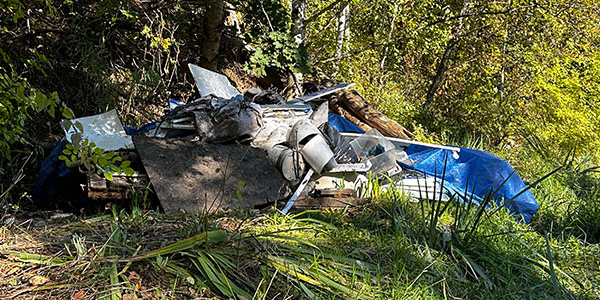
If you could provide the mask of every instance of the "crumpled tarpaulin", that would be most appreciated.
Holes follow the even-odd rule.
[[[124,126],[124,128],[125,132],[129,135],[137,135],[149,132],[151,130],[156,128],[157,126],[157,122],[152,122],[147,124],[146,124],[136,128],[137,127],[129,126]]]
[[[85,176],[67,167],[64,161],[58,158],[66,147],[67,141],[63,138],[55,147],[43,162],[39,171],[32,194],[33,198],[40,204],[48,206],[59,197],[66,199],[75,205],[83,203],[85,195],[79,185],[80,181],[77,177]]]
[[[240,94],[233,98],[227,99],[211,96],[201,98],[191,103],[179,106],[174,109],[160,119],[164,121],[193,116],[196,130],[199,136],[208,142],[215,143],[223,143],[236,140],[240,141],[251,139],[255,133],[261,126],[260,106],[246,102]]]
[[[353,123],[346,119],[342,116],[334,113],[328,113],[328,121],[337,131],[342,132],[356,133],[360,133],[361,134],[366,132]]]
[[[494,197],[496,204],[500,205],[516,196],[527,187],[511,166],[505,161],[487,152],[461,147],[458,158],[453,157],[452,151],[427,147],[418,145],[411,145],[405,149],[410,159],[416,161],[416,164],[403,166],[421,171],[428,175],[441,178],[444,171],[444,163],[446,165],[443,187],[452,194],[459,196],[473,197],[473,202],[479,204],[492,188],[495,192],[499,188]],[[517,197],[506,205],[511,214],[520,215],[519,220],[529,223],[539,206],[533,194],[528,190]],[[506,183],[502,184],[506,179]]]

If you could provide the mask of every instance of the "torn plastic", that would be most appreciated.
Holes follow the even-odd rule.
[[[267,91],[263,91],[256,88],[250,88],[244,95],[244,97],[247,101],[261,105],[276,105],[285,103],[285,99],[276,92],[268,90]]]
[[[331,149],[333,150],[334,156],[337,162],[346,164],[355,163],[361,162],[350,145],[350,142],[335,129],[331,124],[326,122],[320,125],[319,128],[320,132],[322,133]]]
[[[349,143],[360,160],[372,155],[377,155],[395,148],[395,146],[385,137],[375,129],[371,129],[366,133],[358,137]]]
[[[236,140],[239,141],[251,140],[256,132],[261,126],[260,107],[255,104],[245,102],[242,96],[239,95],[231,99],[226,99],[218,97],[204,97],[185,105],[177,107],[172,111],[163,116],[160,127],[165,128],[189,130],[192,123],[188,118],[192,116],[193,125],[199,137],[209,142],[218,143],[223,143]]]
[[[262,126],[257,131],[251,144],[252,146],[260,148],[267,151],[275,145],[285,143],[288,141],[289,133],[293,125],[300,121],[309,119],[311,112],[310,106],[302,105],[300,109],[297,109],[293,107],[289,109],[276,106],[261,106],[262,110],[261,118]]]
[[[402,161],[407,159],[408,157],[405,152],[398,149],[392,149],[385,152],[367,160],[372,166],[369,171],[374,175],[378,175],[384,173],[386,173],[394,168],[398,167],[397,161]]]

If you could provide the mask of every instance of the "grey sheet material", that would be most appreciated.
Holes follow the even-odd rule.
[[[304,103],[309,102],[314,100],[347,88],[351,87],[355,85],[355,83],[342,83],[344,84],[340,84],[333,86],[329,87],[325,89],[321,90],[299,97],[293,99],[287,102],[290,103]]]
[[[241,95],[230,83],[227,77],[224,75],[205,69],[193,64],[187,64],[193,76],[201,96],[205,96],[214,95],[222,98],[229,99]]]
[[[191,103],[176,108],[172,111],[163,116],[162,120],[167,121],[193,115],[196,130],[201,139],[215,143],[223,143],[236,140],[239,141],[251,140],[254,136],[261,126],[260,107],[255,104],[245,102],[240,94],[239,95],[231,99],[210,96],[201,98]]]
[[[261,117],[261,122],[262,126],[257,131],[252,142],[252,146],[268,151],[275,145],[287,142],[289,132],[294,124],[303,120],[308,120],[313,112],[309,105],[293,105],[283,104],[281,105],[261,105],[262,112]]]
[[[143,164],[162,206],[167,213],[177,213],[183,211],[188,213],[209,212],[218,211],[229,208],[239,208],[260,206],[284,198],[279,194],[286,182],[266,156],[263,150],[253,148],[247,145],[233,144],[215,144],[185,141],[177,139],[165,139],[136,136],[133,139]]]

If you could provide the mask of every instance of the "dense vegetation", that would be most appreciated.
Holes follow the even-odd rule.
[[[414,133],[415,139],[484,149],[509,161],[528,184],[561,167],[533,190],[541,206],[530,225],[517,223],[502,210],[478,223],[479,210],[451,202],[448,207],[425,203],[421,206],[393,194],[380,194],[374,181],[369,204],[357,211],[309,213],[291,217],[272,212],[260,217],[243,212],[178,220],[183,226],[169,228],[170,220],[136,202],[134,209],[67,224],[49,224],[50,234],[31,229],[37,240],[30,245],[22,241],[26,222],[0,227],[0,259],[11,253],[29,264],[51,266],[38,269],[56,285],[38,291],[56,291],[55,298],[74,297],[79,294],[116,297],[141,291],[128,269],[141,273],[153,267],[144,280],[157,283],[151,297],[183,297],[182,293],[266,299],[285,296],[335,298],[499,298],[600,298],[600,177],[600,25],[600,4],[593,0],[495,1],[350,1],[346,0],[290,1],[255,0],[207,1],[130,1],[126,0],[76,1],[0,0],[0,216],[27,214],[23,209],[31,206],[30,188],[44,153],[42,146],[60,133],[59,118],[99,113],[115,107],[126,124],[140,125],[161,115],[169,97],[187,101],[194,99],[193,82],[187,73],[187,63],[215,64],[243,90],[255,84],[275,89],[289,97],[299,92],[295,81],[320,81],[327,77],[339,82],[356,82],[360,94]],[[0,278],[0,290],[16,290],[21,283],[12,277]],[[220,39],[216,60],[209,55],[216,33]],[[214,241],[186,239],[208,231]],[[158,228],[168,233],[160,240],[148,233]],[[52,271],[69,269],[80,271],[80,277]],[[175,248],[160,248],[174,242]],[[24,278],[31,270],[17,274]]]

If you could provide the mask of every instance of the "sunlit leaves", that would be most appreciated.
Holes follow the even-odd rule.
[[[127,160],[123,161],[123,159],[112,151],[108,152],[101,148],[96,146],[95,142],[90,142],[87,138],[79,143],[75,143],[75,142],[67,144],[59,157],[68,167],[74,167],[74,163],[78,163],[86,170],[91,171],[95,170],[97,174],[102,175],[109,180],[113,180],[114,174],[123,174],[130,176],[134,174],[134,170],[130,166],[131,162]]]

